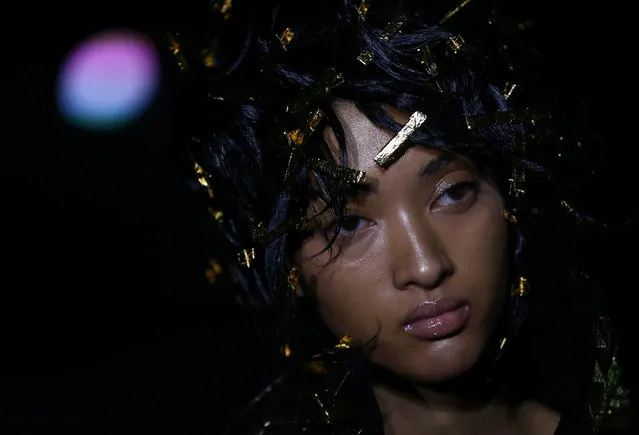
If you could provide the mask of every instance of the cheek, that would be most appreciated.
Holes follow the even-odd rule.
[[[453,233],[454,240],[449,241],[449,245],[454,252],[452,253],[460,278],[467,283],[475,303],[480,305],[484,311],[494,312],[506,295],[505,289],[507,284],[509,259],[508,254],[508,225],[503,216],[503,211],[499,203],[487,203],[468,216],[464,225],[457,225],[458,230]]]
[[[350,335],[358,342],[366,341],[372,338],[377,332],[387,310],[389,301],[384,301],[384,295],[375,294],[371,285],[365,285],[377,280],[370,273],[370,268],[365,264],[349,267],[343,265],[343,258],[327,252],[311,260],[307,258],[300,263],[305,282],[311,283],[316,296],[321,319],[332,333],[338,338],[346,334]],[[310,252],[318,252],[316,242],[309,242],[306,248],[315,250]],[[320,250],[326,245],[321,245]]]

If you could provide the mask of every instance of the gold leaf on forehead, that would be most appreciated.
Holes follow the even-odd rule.
[[[374,161],[383,168],[387,168],[400,157],[401,157],[408,147],[408,143],[407,141],[414,132],[417,129],[426,121],[427,117],[423,112],[416,111],[411,116],[406,124],[400,130],[384,147],[375,157]]]

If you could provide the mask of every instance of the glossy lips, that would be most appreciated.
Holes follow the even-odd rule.
[[[437,340],[452,336],[463,329],[466,325],[469,317],[469,306],[468,301],[461,299],[443,298],[433,302],[424,302],[409,312],[404,322],[403,330],[420,338],[431,340]]]

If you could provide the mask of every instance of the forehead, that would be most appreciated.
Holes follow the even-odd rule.
[[[344,131],[348,161],[348,165],[371,174],[381,172],[381,168],[374,162],[374,158],[396,134],[376,125],[360,111],[352,101],[346,100],[337,100],[331,105]],[[339,144],[333,130],[328,128],[323,131],[324,138],[335,157],[339,156]],[[398,123],[403,124],[408,121],[409,115],[398,111],[388,106],[383,106],[387,111]]]

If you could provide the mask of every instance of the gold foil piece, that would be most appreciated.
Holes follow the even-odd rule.
[[[514,91],[518,86],[517,84],[513,83],[506,83],[505,90],[504,88],[503,95],[506,100],[508,100],[509,99]]]
[[[292,144],[297,146],[301,145],[304,141],[304,133],[302,133],[300,129],[297,129],[287,133],[287,136],[289,140]]]
[[[365,66],[367,66],[371,62],[373,58],[373,54],[372,50],[368,49],[367,49],[358,55],[357,60]]]
[[[209,207],[208,211],[213,218],[218,224],[222,224],[224,221],[224,217],[223,212],[219,210],[215,210],[214,208],[210,207]]]
[[[288,48],[286,48],[291,42],[294,36],[294,32],[289,28],[286,28],[281,34],[278,38],[280,42],[283,49],[285,50]]]
[[[438,23],[440,25],[444,24],[446,22],[455,15],[462,9],[468,5],[472,0],[463,0],[460,4],[446,14]]]
[[[349,335],[344,335],[339,341],[335,348],[340,349],[350,349],[351,347],[352,341],[352,337]]]
[[[289,289],[293,292],[295,291],[301,275],[301,271],[299,267],[297,266],[293,266],[290,271],[287,280],[289,287]]]
[[[249,249],[245,249],[238,254],[238,260],[242,266],[249,268],[252,266],[252,263],[255,259],[255,251],[254,247]]]
[[[380,35],[380,40],[386,42],[387,42],[399,33],[406,23],[406,18],[402,16],[396,20],[389,22],[385,28],[382,31]],[[356,59],[366,67],[371,62],[373,58],[373,51],[369,48],[361,52]]]
[[[517,287],[513,287],[513,289],[511,293],[512,295],[521,296],[525,296],[529,294],[530,289],[530,285],[527,279],[523,277],[519,277],[519,283]]]
[[[316,129],[323,118],[324,114],[321,110],[317,109],[314,113],[312,113],[308,121],[307,126],[307,130],[309,133],[313,133]]]
[[[321,110],[317,109],[309,115],[304,132],[298,129],[292,131],[287,133],[286,134],[291,149],[284,178],[285,182],[288,180],[291,175],[298,150],[299,147],[303,145],[305,141],[316,129],[324,117],[324,113]]]
[[[356,184],[364,182],[366,179],[366,172],[352,168],[339,165],[334,162],[317,158],[313,158],[309,161],[311,168],[326,174],[336,179],[340,179],[349,184]]]
[[[216,282],[217,278],[222,272],[222,268],[215,259],[210,259],[209,262],[209,266],[206,270],[205,274],[210,284],[214,284]]]
[[[167,35],[169,49],[174,57],[179,68],[185,72],[189,70],[188,65],[184,56],[181,49],[181,46],[176,38],[179,38],[179,33],[175,33],[175,36],[169,33]]]
[[[223,19],[227,20],[231,18],[232,0],[224,0],[224,1],[220,3],[216,3],[213,7],[214,11],[216,11],[223,15]]]
[[[412,134],[417,129],[426,121],[427,117],[424,113],[417,111],[411,115],[408,121],[396,135],[395,137],[391,139],[379,153],[375,156],[374,161],[383,168],[387,168],[398,159],[400,158],[409,146],[407,141]]]
[[[362,20],[364,20],[369,8],[369,5],[367,1],[363,0],[362,0],[360,4],[357,9],[359,15]]]
[[[504,211],[504,218],[508,221],[512,223],[516,223],[517,221],[517,219],[514,213],[510,213],[509,211],[505,210]]]
[[[453,53],[457,54],[457,53],[462,47],[465,43],[465,42],[464,38],[460,35],[455,36],[457,37],[450,38],[448,42],[450,47],[453,51]]]
[[[194,170],[196,174],[198,182],[202,186],[206,188],[210,198],[214,200],[215,196],[212,187],[208,181],[209,176],[206,172],[198,163],[194,161]]]

